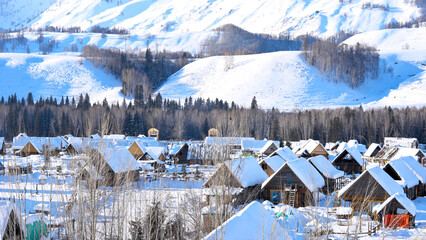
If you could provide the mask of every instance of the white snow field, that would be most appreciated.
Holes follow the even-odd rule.
[[[27,96],[28,92],[32,92],[35,99],[38,99],[42,95],[44,98],[52,96],[60,100],[61,96],[69,96],[70,98],[75,95],[77,101],[80,93],[89,93],[92,103],[99,101],[100,103],[106,96],[110,103],[123,100],[124,95],[120,94],[121,86],[121,82],[112,75],[105,73],[103,69],[94,67],[92,63],[74,55],[46,55],[15,53],[0,53],[0,84],[3,86],[0,92],[2,96],[6,97],[15,93],[19,98]]]
[[[1,12],[0,28],[19,28],[30,27],[36,28],[49,25],[56,26],[79,26],[85,31],[96,25],[107,27],[119,27],[131,30],[133,34],[156,34],[160,32],[194,32],[210,30],[225,24],[231,23],[253,32],[279,34],[289,32],[295,35],[309,34],[328,36],[335,34],[342,30],[362,32],[383,29],[385,24],[396,21],[405,22],[421,15],[421,10],[407,1],[395,0],[355,0],[342,2],[335,0],[289,0],[285,1],[267,0],[235,0],[231,1],[221,0],[113,0],[109,1],[99,0],[57,0],[41,1],[19,0],[0,1]],[[372,7],[365,6],[365,3],[371,3]]]
[[[300,108],[318,108],[365,104],[374,101],[378,101],[389,94],[392,89],[396,89],[400,83],[414,75],[411,81],[419,82],[418,78],[423,75],[423,71],[414,63],[399,61],[394,54],[383,54],[384,63],[378,79],[368,80],[359,89],[353,89],[342,83],[337,84],[328,81],[313,67],[307,64],[298,51],[271,53],[239,56],[222,56],[205,58],[189,64],[172,76],[168,80],[158,91],[166,98],[181,99],[191,96],[214,99],[218,98],[239,104],[248,107],[254,95],[260,106],[267,109],[274,107],[283,110],[288,110]],[[426,104],[425,99],[418,99],[412,95],[413,101],[400,103],[417,105]],[[386,71],[389,66],[393,68],[393,73]]]

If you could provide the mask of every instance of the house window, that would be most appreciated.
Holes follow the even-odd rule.
[[[276,203],[281,203],[283,200],[283,192],[279,191],[276,191],[272,190],[271,193],[271,202]]]
[[[292,174],[291,173],[287,173],[287,184],[292,184]]]
[[[267,165],[266,164],[262,164],[262,168],[265,172],[267,169]]]

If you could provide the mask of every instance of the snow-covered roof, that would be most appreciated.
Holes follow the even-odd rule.
[[[312,157],[307,161],[310,161],[319,171],[321,173],[327,178],[336,179],[344,176],[344,172],[335,168],[328,159],[327,159],[323,156],[315,156],[317,157]]]
[[[128,150],[126,147],[114,147],[116,148],[107,149],[107,151],[100,151],[101,155],[104,157],[108,164],[115,173],[118,173],[130,171],[134,171],[139,169],[139,163],[135,160],[133,156]]]
[[[244,151],[252,151],[258,153],[262,153],[266,151],[272,144],[275,144],[276,147],[279,147],[279,141],[265,140],[245,139],[243,139],[241,143],[242,145],[241,150]]]
[[[361,153],[360,153],[356,147],[348,147],[343,150],[343,151],[339,153],[333,161],[334,161],[339,158],[339,156],[347,154],[350,154],[355,161],[361,166],[363,166],[363,161]]]
[[[286,230],[280,224],[275,216],[275,212],[268,207],[267,204],[262,204],[256,201],[253,201],[217,228],[207,235],[204,239],[209,240],[221,239],[225,240],[244,239],[290,239],[290,238]]]
[[[32,224],[36,222],[40,222],[43,221],[44,218],[47,218],[41,213],[37,213],[35,214],[31,214],[26,217],[25,222],[26,225]]]
[[[413,148],[399,147],[397,152],[391,157],[391,160],[396,159],[398,159],[402,157],[409,156],[415,157],[416,159],[419,158],[415,155],[418,154],[420,151],[424,156],[424,153],[419,149]]]
[[[348,145],[346,142],[343,142],[338,145],[340,146],[338,146],[336,151],[338,152],[336,153],[340,153],[349,146]]]
[[[8,223],[10,214],[12,211],[13,210],[15,214],[15,217],[17,217],[19,221],[20,220],[17,208],[16,209],[16,205],[9,201],[0,201],[0,237],[3,237],[6,229],[7,223]]]
[[[426,182],[426,168],[421,165],[414,157],[408,156],[409,157],[405,157],[399,158],[402,160],[407,164],[410,169],[423,184],[425,184]]]
[[[397,173],[400,176],[404,186],[406,186],[410,188],[419,184],[419,179],[411,170],[408,166],[403,159],[398,159],[390,161],[384,166],[385,169],[387,165],[390,165]]]
[[[177,154],[185,145],[188,145],[185,143],[179,143],[181,144],[176,144],[170,145],[169,150],[169,155],[173,155],[173,156]]]
[[[77,137],[72,137],[72,136],[68,138],[68,142],[70,146],[71,145],[74,148],[77,153],[81,153],[84,149],[83,145],[83,141],[82,139]]]
[[[228,168],[233,174],[237,179],[244,189],[245,188],[251,186],[257,185],[258,184],[262,184],[268,177],[266,173],[262,169],[259,165],[257,160],[253,157],[246,157],[248,158],[243,158],[226,161],[224,162]]]
[[[385,137],[384,140],[384,146],[389,147],[400,147],[413,148],[417,148],[418,142],[417,138],[407,138],[389,137]]]
[[[145,147],[144,149],[145,153],[149,155],[156,163],[160,164],[164,164],[164,161],[163,161],[159,159],[162,154],[163,154],[164,150],[164,148],[162,147]]]
[[[388,198],[386,201],[381,204],[376,206],[373,208],[373,212],[379,213],[380,212],[394,199],[398,201],[411,215],[415,216],[417,211],[416,207],[412,201],[405,196],[405,194],[397,193]]]
[[[112,134],[108,135],[104,135],[103,139],[112,139],[123,140],[127,137],[125,135],[119,134]]]
[[[254,140],[254,138],[248,137],[206,137],[205,142],[205,144],[210,145],[241,145],[243,140]]]
[[[282,170],[280,169],[284,168],[287,164],[294,173],[303,183],[311,192],[313,192],[320,188],[322,188],[325,184],[324,178],[320,174],[305,158],[296,159],[287,162],[279,169],[272,175],[262,184],[262,189]]]
[[[364,154],[365,157],[371,157],[371,156],[375,150],[377,148],[381,149],[381,146],[380,145],[376,143],[372,143]]]
[[[94,134],[90,136],[92,137],[90,138],[95,139],[101,139],[101,138],[99,134]]]
[[[303,154],[305,152],[309,153],[309,154],[313,152],[318,146],[319,145],[320,145],[325,149],[319,141],[310,139],[298,150],[297,150],[296,154],[299,155]]]
[[[330,142],[326,143],[324,147],[325,147],[326,150],[331,150],[335,148],[337,148],[340,143],[339,141],[335,142]]]
[[[289,161],[297,158],[296,154],[287,146],[286,147],[277,149],[274,153],[271,154],[271,156],[273,156],[277,155],[284,159],[285,161]]]
[[[285,162],[285,160],[279,156],[277,154],[276,156],[268,157],[262,160],[264,161],[261,162],[265,162],[274,172],[278,171]]]
[[[367,150],[366,146],[362,144],[359,144],[357,140],[349,140],[347,144],[349,148],[350,147],[356,147],[360,153],[365,153]]]
[[[404,191],[400,185],[393,179],[381,168],[377,166],[370,168],[363,172],[358,178],[351,182],[341,189],[338,193],[338,197],[340,197],[349,189],[360,179],[366,174],[369,173],[383,189],[387,192],[389,196],[391,196],[397,193],[405,194]]]

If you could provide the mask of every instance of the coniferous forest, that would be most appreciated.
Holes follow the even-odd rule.
[[[208,129],[214,127],[219,129],[223,136],[248,136],[260,139],[266,138],[278,140],[296,140],[313,138],[325,142],[338,141],[356,139],[365,144],[376,142],[382,142],[385,136],[416,137],[421,142],[426,142],[426,108],[401,108],[363,109],[362,107],[314,110],[296,110],[289,112],[281,112],[277,110],[264,110],[259,107],[254,97],[250,108],[244,108],[228,102],[216,99],[194,99],[190,98],[180,101],[163,99],[159,93],[155,98],[147,97],[147,101],[137,97],[134,102],[108,103],[107,98],[101,103],[91,103],[88,95],[82,95],[77,99],[65,97],[59,100],[51,97],[44,99],[35,100],[30,92],[27,98],[17,99],[16,95],[11,96],[6,100],[2,98],[0,102],[0,134],[10,140],[21,132],[25,132],[31,136],[55,136],[69,134],[76,136],[89,136],[94,133],[105,134],[122,134],[134,136],[145,134],[149,128],[154,127],[160,130],[160,139],[168,140],[170,139],[201,140],[206,136]]]

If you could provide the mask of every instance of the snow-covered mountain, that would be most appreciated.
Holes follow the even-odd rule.
[[[290,0],[286,1],[266,0],[105,0],[45,0],[41,1],[19,0],[0,0],[0,29],[53,26],[69,27],[78,26],[85,31],[96,25],[104,27],[119,27],[129,30],[132,35],[124,36],[109,34],[103,36],[97,33],[44,33],[45,39],[55,40],[53,55],[41,56],[37,40],[39,32],[25,32],[26,45],[12,47],[12,43],[6,43],[3,50],[8,53],[0,53],[0,81],[7,85],[0,92],[3,97],[13,93],[25,97],[30,90],[37,97],[51,95],[58,97],[63,95],[76,96],[81,92],[90,94],[95,101],[101,100],[106,96],[113,102],[122,100],[120,81],[78,57],[78,53],[67,53],[73,45],[79,50],[89,43],[105,48],[113,47],[125,50],[145,49],[148,42],[151,49],[178,51],[182,50],[197,54],[203,47],[203,41],[220,35],[211,29],[230,23],[254,33],[268,33],[276,35],[286,33],[296,36],[308,33],[325,38],[341,31],[360,32],[343,43],[353,45],[359,42],[375,46],[379,51],[382,63],[379,79],[369,80],[358,89],[352,89],[343,84],[330,83],[313,67],[307,64],[301,57],[299,52],[280,52],[254,55],[227,57],[213,57],[196,60],[169,78],[158,91],[165,97],[172,98],[198,97],[223,99],[247,106],[255,95],[263,108],[277,108],[285,110],[297,108],[315,108],[364,104],[368,106],[401,105],[426,105],[423,95],[426,88],[425,72],[426,56],[426,28],[400,29],[384,29],[385,25],[392,22],[405,22],[420,16],[421,10],[407,1],[397,0]]]
[[[235,102],[248,107],[253,96],[257,97],[259,105],[264,108],[270,108],[274,107],[283,110],[289,110],[297,108],[319,108],[366,104],[373,101],[378,101],[387,96],[391,90],[398,88],[399,84],[412,76],[410,82],[422,82],[424,72],[417,64],[412,62],[401,61],[392,54],[383,54],[382,69],[378,79],[373,80],[369,79],[359,89],[353,89],[342,83],[338,84],[327,81],[315,68],[307,64],[302,58],[300,52],[293,51],[241,56],[212,57],[199,60],[186,66],[182,70],[171,76],[168,80],[158,91],[166,98],[182,99],[189,96],[215,99],[217,98]],[[425,100],[417,97],[417,101],[410,101],[407,105],[417,105]],[[385,104],[395,104],[389,101]],[[392,67],[392,72],[387,71]]]
[[[351,32],[355,31],[362,32],[382,29],[388,23],[396,21],[405,22],[421,15],[421,10],[407,1],[397,0],[353,0],[349,1],[329,0],[288,0],[284,1],[270,0],[130,0],[45,0],[41,1],[23,0],[1,0],[0,28],[15,28],[53,26],[79,26],[85,31],[96,25],[107,27],[120,27],[130,30],[134,34],[157,34],[163,32],[193,32],[206,31],[230,23],[252,32],[277,34],[288,33],[295,35],[310,33],[316,35],[328,36],[343,31]]]

